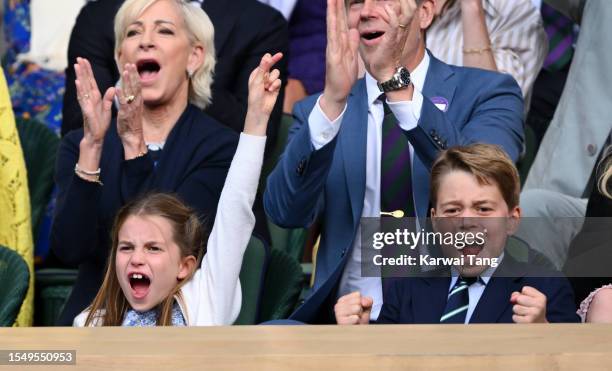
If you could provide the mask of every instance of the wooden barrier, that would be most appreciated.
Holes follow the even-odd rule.
[[[62,369],[125,370],[191,370],[214,369],[241,370],[328,370],[351,369],[401,370],[412,369],[488,370],[497,369],[520,371],[528,369],[547,370],[577,370],[612,369],[612,325],[561,325],[483,325],[359,326],[351,327],[329,326],[247,326],[195,328],[18,328],[0,329],[0,350],[76,350],[76,366],[63,366]],[[33,369],[59,369],[58,366],[5,366],[0,369],[12,370]]]

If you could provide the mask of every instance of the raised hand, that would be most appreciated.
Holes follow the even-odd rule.
[[[344,4],[344,0],[328,0],[327,5],[327,36],[326,59],[326,78],[323,96],[320,102],[321,107],[327,116],[333,120],[339,116],[343,109],[352,87],[357,79],[358,73],[358,58],[359,34],[357,30],[348,28],[348,24],[346,10]]]
[[[373,303],[373,298],[362,296],[360,292],[357,291],[350,294],[345,295],[339,298],[334,308],[335,315],[337,323],[341,325],[355,325],[360,324],[365,325],[369,324],[371,311]]]
[[[145,151],[145,146],[143,130],[143,100],[141,92],[140,80],[136,65],[127,63],[124,67],[122,74],[122,87],[117,89],[117,97],[119,101],[119,108],[117,118],[117,131],[124,148],[125,159],[129,159],[137,157]]]
[[[530,286],[526,286],[522,288],[521,292],[513,292],[510,299],[513,306],[513,314],[512,318],[515,323],[548,323],[546,316],[546,312],[547,298],[542,292]]]
[[[109,88],[102,97],[93,74],[91,66],[88,60],[83,58],[77,58],[77,62],[74,66],[76,75],[76,79],[75,83],[77,91],[77,98],[82,112],[84,132],[83,144],[87,146],[90,145],[101,145],[110,124],[111,118],[111,111],[115,89],[114,87]]]
[[[380,43],[377,48],[377,52],[372,55],[366,63],[369,71],[376,80],[380,82],[389,80],[395,72],[397,67],[401,65],[405,54],[411,51],[405,49],[407,39],[410,33],[410,28],[417,6],[415,0],[400,0],[399,14],[396,10],[390,3],[385,3],[384,8],[385,12],[383,16],[384,21],[388,24],[388,28],[385,32]]]
[[[281,87],[280,73],[279,69],[269,70],[283,57],[282,53],[277,53],[273,56],[267,52],[262,58],[258,67],[253,70],[250,76],[249,81],[248,109],[245,121],[244,132],[253,135],[265,136],[269,118],[275,104]]]

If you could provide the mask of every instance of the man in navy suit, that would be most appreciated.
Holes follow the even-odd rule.
[[[429,168],[440,150],[456,145],[481,142],[498,144],[516,161],[523,144],[523,103],[520,88],[510,76],[481,70],[449,66],[439,61],[425,49],[425,31],[434,17],[434,0],[348,0],[345,5],[343,0],[328,0],[328,34],[325,87],[322,94],[305,99],[294,107],[295,121],[283,156],[268,180],[264,201],[267,214],[277,224],[284,227],[305,227],[320,219],[322,225],[321,240],[317,256],[313,291],[290,318],[309,323],[333,323],[333,305],[338,297],[357,289],[374,298],[372,319],[376,319],[383,302],[383,289],[380,278],[361,278],[360,259],[359,223],[361,217],[374,217],[397,210],[384,200],[392,192],[387,186],[396,187],[394,199],[405,203],[404,216],[426,216],[429,202]],[[385,149],[390,136],[384,135],[387,117],[394,117],[394,129],[401,128],[399,135],[403,165],[383,163],[391,152]],[[366,69],[366,78],[358,80],[358,49]],[[394,174],[388,169],[397,169],[408,182],[388,181]],[[483,46],[465,45],[470,48]]]
[[[518,205],[520,183],[517,170],[511,160],[498,147],[484,144],[474,144],[466,147],[456,147],[443,152],[432,168],[432,225],[435,233],[453,233],[457,236],[469,233],[477,237],[479,232],[485,237],[481,240],[474,238],[470,243],[441,245],[444,257],[460,259],[455,262],[447,261],[437,265],[438,269],[420,277],[395,279],[390,285],[377,323],[513,323],[579,322],[574,301],[574,295],[567,279],[554,272],[515,260],[509,251],[504,251],[509,236],[516,232],[520,218],[520,209]],[[338,324],[369,324],[372,300],[356,291],[339,299],[334,308]]]

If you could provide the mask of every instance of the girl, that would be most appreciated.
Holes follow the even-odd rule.
[[[239,276],[243,256],[256,220],[251,210],[258,184],[265,145],[267,123],[281,85],[278,71],[269,69],[283,57],[281,53],[272,56],[267,53],[250,77],[248,110],[244,129],[221,195],[214,225],[206,247],[204,242],[202,229],[195,212],[170,195],[153,194],[122,207],[116,218],[112,234],[112,248],[103,283],[91,306],[75,318],[74,325],[80,326],[229,325],[233,323],[239,314],[241,303]]]

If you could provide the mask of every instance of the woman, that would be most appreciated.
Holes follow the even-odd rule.
[[[128,0],[122,6],[115,19],[115,59],[122,72],[120,88],[111,87],[102,95],[98,90],[89,61],[79,58],[75,66],[77,92],[84,119],[84,128],[66,135],[59,151],[56,170],[58,193],[57,208],[52,228],[51,245],[55,253],[64,263],[80,266],[77,281],[59,321],[63,325],[70,325],[73,318],[91,302],[100,286],[110,246],[109,238],[112,221],[119,208],[142,193],[153,191],[173,192],[208,221],[214,220],[217,203],[238,141],[235,134],[202,112],[210,100],[210,87],[214,65],[213,26],[203,10],[178,0]],[[117,119],[111,119],[111,108],[115,99],[119,104]]]
[[[570,279],[575,292],[577,302],[580,306],[578,312],[583,322],[589,322],[612,323],[612,249],[610,249],[612,238],[612,231],[610,224],[612,213],[612,162],[612,146],[605,151],[600,163],[598,179],[589,198],[586,211],[586,219],[580,233],[575,237],[570,246],[564,270]]]
[[[534,7],[530,0],[437,0],[436,5],[436,19],[427,32],[427,47],[436,57],[449,64],[486,69],[511,74],[521,87],[524,97],[528,97],[536,77],[541,68],[547,53],[547,39],[538,9]]]

